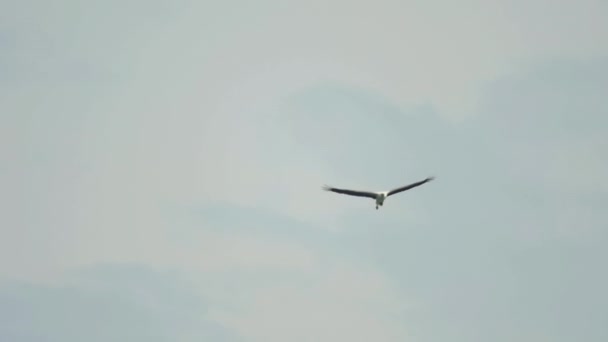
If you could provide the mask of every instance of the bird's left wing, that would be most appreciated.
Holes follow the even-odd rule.
[[[366,191],[362,191],[343,189],[336,188],[325,185],[323,188],[324,190],[353,196],[364,197],[368,197],[374,199],[376,198],[377,194],[373,192]]]
[[[410,189],[421,185],[434,179],[434,177],[429,177],[425,179],[424,180],[407,185],[394,189],[388,192],[387,197],[391,195],[396,194],[400,192],[405,191]]]

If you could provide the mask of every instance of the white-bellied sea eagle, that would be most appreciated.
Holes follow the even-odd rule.
[[[387,191],[376,192],[341,189],[325,185],[323,188],[324,190],[353,196],[364,197],[368,197],[376,200],[376,210],[380,206],[382,206],[384,202],[387,197],[413,188],[421,185],[434,179],[434,177],[429,177],[423,180]]]

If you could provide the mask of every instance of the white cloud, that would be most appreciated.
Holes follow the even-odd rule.
[[[470,1],[466,3],[317,1],[295,4],[274,2],[242,3],[183,2],[174,7],[164,3],[99,3],[94,6],[66,2],[10,4],[15,10],[0,11],[0,26],[15,42],[0,59],[0,69],[11,75],[0,80],[3,158],[1,203],[7,212],[1,216],[0,275],[12,278],[58,280],[60,271],[102,262],[133,262],[182,270],[197,282],[199,294],[210,300],[215,318],[249,340],[361,340],[404,340],[409,327],[401,315],[408,300],[392,283],[396,275],[383,273],[353,257],[343,260],[339,251],[319,249],[296,238],[280,238],[263,231],[256,220],[238,226],[249,233],[203,222],[185,223],[162,214],[166,206],[190,206],[194,203],[225,202],[289,216],[325,228],[344,227],[341,215],[354,213],[341,242],[348,246],[348,233],[383,229],[377,220],[391,223],[392,233],[372,235],[380,250],[399,232],[421,223],[431,225],[416,252],[443,248],[476,268],[478,245],[497,242],[481,224],[515,212],[514,222],[538,224],[540,236],[556,221],[558,233],[568,232],[580,216],[589,227],[603,221],[593,208],[549,206],[528,222],[510,196],[519,200],[517,190],[490,187],[514,181],[542,166],[549,170],[540,177],[545,185],[564,184],[568,191],[602,189],[604,135],[550,148],[523,148],[503,160],[491,181],[480,182],[479,170],[493,169],[479,155],[490,157],[501,142],[494,141],[470,150],[460,149],[459,142],[411,119],[389,123],[374,119],[356,121],[348,110],[328,119],[300,120],[294,124],[311,135],[299,140],[286,126],[285,101],[318,84],[329,83],[362,88],[362,94],[378,94],[386,102],[366,108],[368,119],[384,110],[383,103],[400,108],[435,107],[444,118],[454,120],[473,117],[483,83],[531,62],[556,57],[582,59],[608,52],[603,40],[608,33],[605,1],[559,2],[542,1]],[[435,191],[433,212],[424,201],[410,203],[408,197],[390,202],[380,214],[371,203],[324,193],[319,188],[324,183],[357,187],[393,186],[387,179],[402,179],[428,171],[429,163],[439,171],[437,183],[416,193],[416,201]],[[393,134],[366,150],[366,143],[352,144],[357,136],[336,130],[342,124],[347,132],[386,129],[419,131],[419,137],[408,140]],[[360,160],[369,155],[375,161],[402,159],[398,167],[384,168]],[[328,239],[330,231],[315,230],[319,240]],[[442,236],[438,247],[430,245],[432,236]],[[563,209],[563,216],[547,216],[554,209]],[[342,151],[349,151],[349,164],[340,159]],[[493,189],[507,196],[486,196]],[[434,261],[438,264],[456,266],[454,261]],[[435,146],[422,146],[421,142],[433,139]],[[370,179],[385,179],[387,183],[371,184]],[[291,226],[274,224],[289,234]],[[531,123],[530,117],[522,116],[518,122]],[[470,259],[458,257],[466,249]],[[544,103],[559,96],[549,94]],[[459,250],[449,250],[452,240]],[[517,165],[508,173],[505,165]],[[448,225],[453,235],[443,233]]]
[[[286,280],[256,288],[238,288],[237,291],[244,291],[246,295],[241,295],[238,302],[228,293],[224,299],[231,304],[228,309],[211,310],[210,316],[223,325],[231,328],[248,341],[334,341],[338,340],[359,341],[377,340],[382,341],[402,341],[408,338],[406,324],[403,320],[404,301],[400,294],[388,280],[386,276],[364,266],[335,260],[329,256],[325,256],[314,272],[306,272],[298,276],[296,281]]]
[[[3,323],[0,327],[0,340],[22,342],[43,339],[47,341],[97,341],[118,340],[141,341],[198,341],[202,340],[232,341],[233,334],[206,319],[207,309],[206,303],[185,283],[179,279],[179,273],[160,272],[141,265],[127,265],[123,264],[87,268],[78,273],[62,279],[62,283],[53,285],[25,282],[0,282],[0,315]]]

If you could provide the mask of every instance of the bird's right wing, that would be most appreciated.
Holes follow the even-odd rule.
[[[377,194],[373,192],[364,191],[360,191],[336,188],[325,185],[323,188],[324,190],[353,196],[364,197],[368,197],[374,199],[376,198]]]

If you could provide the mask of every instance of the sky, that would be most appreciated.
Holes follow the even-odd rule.
[[[608,337],[608,248],[608,180],[608,97],[608,3],[604,1],[493,0],[433,1],[161,1],[0,1],[0,308],[0,341],[255,341],[405,341],[418,342],[469,341],[606,341]],[[378,211],[372,201],[321,191],[322,184],[365,190],[386,190],[435,175],[435,181],[388,199]]]

